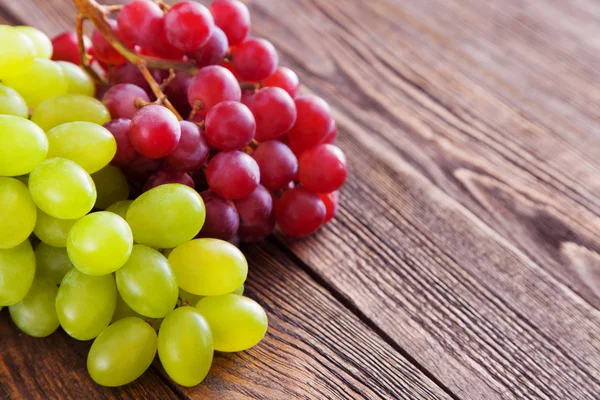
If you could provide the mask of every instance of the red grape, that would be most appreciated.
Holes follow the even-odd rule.
[[[172,46],[183,51],[192,51],[197,49],[205,43],[211,35],[214,28],[214,20],[209,10],[204,6],[198,3],[191,1],[184,1],[175,4],[170,8],[165,17],[165,30],[168,41]]]
[[[269,191],[263,185],[259,185],[249,196],[235,202],[236,207],[240,216],[240,219],[244,224],[251,225],[258,223],[271,215],[273,210],[273,199]]]
[[[256,123],[252,112],[242,103],[231,101],[226,101],[218,104],[209,111],[206,117],[206,126],[205,131],[206,137],[211,146],[215,147],[222,150],[237,150],[242,148],[250,143],[254,137],[256,130]]]
[[[167,38],[166,29],[162,29],[161,33],[155,41],[140,51],[144,53],[147,52],[150,54],[147,54],[155,57],[174,60],[180,60],[184,58],[185,52],[181,50],[174,47],[170,44]]]
[[[127,41],[138,45],[145,46],[150,45],[158,39],[163,29],[164,14],[157,4],[149,0],[133,0],[123,6],[118,15],[117,19],[120,35]]]
[[[283,189],[292,181],[298,170],[298,162],[296,157],[288,146],[281,142],[273,140],[264,142],[258,145],[252,155],[260,168],[261,184],[270,190],[275,191]]]
[[[325,218],[324,223],[326,223],[333,219],[337,213],[339,204],[339,191],[335,191],[330,193],[325,193],[318,194],[319,198],[322,200],[325,205],[326,209],[326,214]]]
[[[177,71],[175,77],[168,85],[165,89],[164,92],[167,96],[169,100],[178,110],[182,109],[185,110],[189,109],[189,105],[187,99],[187,92],[193,76],[183,71]]]
[[[158,105],[148,105],[139,110],[132,118],[130,130],[130,139],[135,149],[141,154],[147,157],[155,159],[164,157],[172,153],[178,145],[181,133],[179,122],[173,113],[166,108]]]
[[[326,101],[314,95],[299,96],[295,98],[295,102],[297,110],[297,118],[295,123],[289,133],[290,146],[296,154],[300,154],[307,149],[320,143],[323,138],[327,135],[331,127],[332,119],[330,108]]]
[[[248,196],[255,190],[259,183],[260,179],[260,174],[258,166],[252,157],[245,153],[238,151],[231,151],[217,153],[209,163],[206,172],[206,176],[209,187],[220,196],[226,199],[232,200],[241,199]]]
[[[337,125],[334,119],[332,122],[329,130],[325,137],[322,139],[320,143],[326,143],[333,144],[335,141],[337,134]]]
[[[304,152],[299,159],[299,179],[302,186],[311,191],[318,193],[327,193],[335,191],[342,186],[347,176],[347,165],[346,158],[343,152],[339,147],[329,144],[320,144]]]
[[[121,169],[129,180],[135,182],[145,182],[149,176],[160,170],[164,165],[164,161],[159,159],[152,159],[141,155],[137,155],[139,156],[129,164]]]
[[[256,133],[255,137],[257,141],[264,141],[274,139],[288,132],[294,124],[297,116],[296,107],[294,101],[285,90],[275,87],[261,88],[249,101],[249,107],[256,120]]]
[[[114,118],[124,118],[131,119],[138,110],[136,105],[136,101],[138,98],[146,102],[150,101],[149,97],[145,91],[141,88],[132,84],[118,84],[111,87],[103,96],[102,101],[109,111],[113,119]]]
[[[201,231],[197,237],[204,237],[215,238],[223,240],[231,240],[237,232],[239,227],[239,215],[233,203],[220,197],[211,190],[207,190],[200,193],[206,208],[206,219]]]
[[[104,127],[112,133],[115,138],[117,146],[117,150],[111,164],[116,166],[123,167],[128,165],[134,161],[139,155],[131,143],[129,137],[130,123],[130,119],[114,119],[104,124]]]
[[[180,121],[181,135],[179,143],[174,151],[165,158],[166,163],[171,169],[179,171],[190,172],[198,170],[207,163],[210,151],[208,142],[198,126],[194,123],[186,121]]]
[[[168,184],[182,184],[194,188],[194,182],[190,175],[184,172],[173,171],[166,169],[162,169],[152,175],[147,179],[143,189],[144,192],[161,185]]]
[[[279,59],[275,48],[270,42],[264,39],[256,38],[250,38],[245,41],[231,48],[232,64],[232,68],[238,78],[243,81],[258,82],[267,78],[273,74],[277,67]]]
[[[113,74],[113,79],[115,84],[123,83],[127,83],[135,85],[141,88],[148,94],[152,94],[152,91],[148,83],[143,76],[137,66],[128,62],[121,66],[116,69]]]
[[[94,52],[94,56],[99,60],[107,64],[120,65],[126,62],[126,59],[106,40],[98,30],[94,30],[92,34],[91,40]],[[108,19],[108,22],[112,29],[118,34],[118,30],[117,21]]]
[[[52,40],[53,51],[52,60],[57,61],[67,61],[81,66],[81,60],[78,45],[77,33],[73,31],[67,31],[55,36]],[[91,45],[90,40],[84,35],[84,46],[87,52]]]
[[[326,209],[325,205],[318,195],[301,187],[299,187],[286,191],[275,203],[275,214],[277,223],[283,232],[288,235],[294,237],[300,237],[307,236],[313,233],[322,225],[326,215]]]
[[[241,222],[239,227],[238,234],[240,241],[246,243],[252,243],[260,241],[266,238],[273,232],[275,225],[275,218],[273,214],[270,215],[262,219],[257,222],[252,224],[248,224]]]
[[[279,67],[273,74],[263,81],[263,85],[266,87],[278,87],[284,89],[293,98],[298,94],[299,88],[299,79],[296,73],[290,69],[286,67]]]
[[[215,0],[210,6],[210,12],[212,13],[216,25],[223,30],[231,46],[242,43],[247,36],[250,29],[250,14],[248,9],[245,4],[237,0]]]
[[[255,93],[253,91],[247,90],[242,90],[242,93],[240,102],[249,107],[250,107],[251,101]]]
[[[187,54],[190,59],[196,61],[197,65],[201,67],[212,65],[218,65],[222,62],[229,47],[227,38],[221,29],[217,27],[215,27],[212,34],[206,43],[199,48]]]
[[[240,101],[241,97],[241,90],[238,82],[231,72],[225,68],[220,66],[209,66],[201,69],[198,72],[193,78],[190,84],[187,95],[189,103],[193,107],[196,101],[200,101],[202,108],[196,113],[201,117],[205,117],[209,110],[217,104],[224,101]]]

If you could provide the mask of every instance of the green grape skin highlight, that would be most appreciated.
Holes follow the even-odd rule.
[[[176,184],[166,184],[154,188],[144,193],[133,201],[127,212],[127,221],[131,227],[136,242],[155,248],[172,248],[191,240],[198,234],[204,223],[206,215],[206,211],[203,201],[198,193],[186,185]]]
[[[61,219],[50,216],[38,208],[37,211],[37,221],[33,233],[43,242],[54,247],[66,247],[68,233],[77,220],[78,219]]]
[[[111,165],[107,165],[102,169],[92,174],[91,176],[95,184],[97,192],[97,198],[95,206],[96,209],[105,210],[111,205],[118,202],[127,200],[129,196],[129,185],[126,177],[119,168]]]
[[[185,306],[176,309],[169,314],[163,321],[158,334],[158,352],[161,363],[168,375],[177,383],[183,386],[189,387],[197,385],[202,382],[208,373],[212,363],[214,351],[212,336],[208,323],[194,307]]]
[[[35,59],[36,49],[34,44],[27,35],[9,26],[0,26],[0,49],[2,49],[2,57],[0,57],[0,80],[22,73],[24,69],[29,68]]]
[[[117,295],[116,284],[113,275],[95,276],[86,275],[73,267],[65,276],[59,288],[56,300],[56,310],[59,321],[63,329],[72,337],[80,341],[90,340],[96,337],[109,325],[116,307]]]
[[[180,287],[186,291],[195,294],[205,296],[216,296],[231,293],[246,281],[248,265],[243,253],[235,246],[228,242],[217,239],[202,238],[193,240],[175,248],[168,257],[169,262],[176,276]]]
[[[25,297],[19,302],[9,307],[11,318],[17,327],[25,333],[31,336],[40,338],[48,336],[58,329],[59,323],[55,307],[55,302],[58,289],[55,283],[48,279],[36,277],[30,289]]]
[[[59,285],[68,271],[74,267],[68,255],[66,247],[54,247],[42,242],[37,245],[35,250],[36,264],[36,277],[43,277],[52,281],[55,285]]]
[[[53,48],[51,40],[44,33],[37,29],[33,27],[29,26],[15,26],[14,29],[26,35],[32,42],[34,46],[35,50],[35,58],[50,59],[53,52]]]
[[[48,99],[40,104],[34,111],[30,120],[35,123],[45,131],[49,130],[56,126],[69,122],[83,121],[102,125],[110,120],[110,114],[107,108],[101,102],[94,98],[88,96],[77,94],[67,94]]]
[[[36,205],[43,211],[53,217],[61,219],[77,219],[87,214],[94,206],[97,194],[92,178],[87,172],[73,161],[61,158],[52,158],[44,161],[31,172],[29,179],[29,190]]]
[[[124,219],[114,213],[106,212],[95,212],[83,217],[76,222],[69,232],[67,240],[67,249],[69,257],[76,268],[87,275],[99,276],[113,273],[123,266],[131,256],[133,245],[133,237],[130,227]]]
[[[15,247],[27,239],[32,233],[36,223],[37,215],[36,208],[27,187],[20,181],[16,179],[0,177],[0,249],[9,249]]]
[[[68,159],[75,162],[90,174],[97,172],[108,165],[116,153],[116,142],[113,135],[104,127],[90,122],[70,122],[55,127],[49,130],[47,134],[49,145],[48,154],[48,158],[58,157]]]
[[[27,105],[21,95],[13,89],[5,85],[0,84],[0,115],[10,115],[19,117],[27,119],[29,115],[29,111]]]
[[[67,82],[67,94],[79,94],[91,97],[95,97],[95,85],[93,79],[79,66],[66,61],[55,61],[61,68]]]
[[[198,302],[196,308],[209,324],[213,337],[214,350],[225,352],[237,352],[247,350],[260,342],[268,330],[268,321],[266,313],[260,305],[250,298],[234,294],[206,297]]]
[[[26,119],[9,115],[0,115],[0,176],[18,176],[28,174],[47,157],[48,150],[48,140],[44,132],[37,125]]]
[[[55,62],[47,59],[36,58],[30,67],[23,71],[23,73],[3,79],[3,83],[15,89],[23,98],[30,108],[35,108],[46,99],[66,94],[68,86],[63,72],[59,65]]]
[[[163,318],[176,307],[178,296],[178,288],[176,279],[166,258],[156,250],[143,245],[135,245],[127,262],[116,273],[116,280],[119,293],[123,299],[132,310],[146,317],[155,318]]]
[[[0,249],[0,306],[9,306],[17,303],[23,299],[31,287],[35,275],[36,267],[35,256],[31,244],[28,239],[20,244],[10,249]]]
[[[157,334],[151,326],[139,318],[129,317],[118,321],[103,330],[92,345],[87,360],[87,368],[90,375],[97,384],[110,387],[122,386],[133,381],[142,375],[150,366],[157,352]]]
[[[124,201],[119,201],[113,204],[105,210],[108,212],[111,212],[116,214],[120,216],[125,219],[126,217],[127,212],[130,206],[133,202],[133,200],[122,200]]]

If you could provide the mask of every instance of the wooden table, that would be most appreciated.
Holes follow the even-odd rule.
[[[218,354],[209,377],[198,388],[186,389],[173,384],[157,364],[135,383],[116,389],[98,388],[87,375],[85,364],[89,344],[68,339],[62,331],[40,341],[18,333],[4,309],[0,322],[0,398],[157,398],[354,399],[358,398],[495,399],[599,399],[600,391],[600,3],[593,0],[250,0],[254,33],[272,40],[280,51],[282,63],[298,71],[304,85],[332,103],[340,129],[339,143],[350,159],[351,174],[344,189],[338,219],[313,237],[294,241],[279,236],[245,250],[252,264],[247,293],[267,308],[271,326],[263,344],[247,352],[230,355]],[[0,0],[0,18],[4,23],[33,25],[51,35],[73,26],[74,10],[69,0]]]

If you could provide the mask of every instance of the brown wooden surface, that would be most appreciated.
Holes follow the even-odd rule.
[[[250,2],[254,33],[272,40],[282,54],[282,63],[296,69],[306,87],[330,101],[340,126],[340,143],[350,159],[352,173],[343,192],[341,211],[335,222],[311,238],[296,241],[279,237],[246,250],[252,267],[248,293],[268,309],[271,327],[265,343],[245,353],[217,357],[213,371],[205,383],[191,390],[172,384],[157,364],[142,380],[117,391],[95,387],[85,373],[86,344],[72,342],[62,332],[42,341],[19,335],[4,311],[0,320],[0,394],[12,398],[82,396],[96,397],[287,398],[332,398],[597,399],[600,395],[600,120],[600,3],[593,0],[427,0],[257,0]],[[51,35],[71,26],[74,12],[68,0],[0,0],[0,18],[7,22],[32,24]]]

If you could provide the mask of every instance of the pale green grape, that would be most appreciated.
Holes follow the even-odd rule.
[[[3,26],[0,30],[0,49],[2,49],[2,55],[0,58],[0,79],[4,80],[5,78],[22,73],[26,69],[33,63],[36,51],[34,44],[27,35],[11,27]]]
[[[51,246],[58,247],[66,247],[68,233],[77,220],[78,219],[61,219],[50,216],[38,208],[37,211],[37,221],[33,232],[41,241]]]
[[[67,82],[67,93],[72,94],[79,94],[94,97],[95,93],[95,85],[93,80],[87,72],[86,72],[79,66],[70,62],[64,61],[57,61],[57,63],[61,68]]]
[[[130,206],[133,202],[133,200],[123,200],[125,201],[120,201],[111,205],[111,206],[106,209],[106,211],[115,213],[123,218],[126,218],[126,215],[128,210]]]
[[[189,305],[193,307],[202,299],[206,296],[204,296],[196,295],[188,292],[180,288],[179,289],[179,299],[181,299],[182,303],[186,305]]]
[[[27,105],[21,95],[13,89],[5,85],[0,84],[0,115],[10,115],[17,116],[23,118],[28,118],[29,112]]]
[[[21,176],[17,176],[13,178],[16,179],[23,183],[26,186],[28,186],[29,176],[27,175],[23,175]]]
[[[75,223],[68,234],[67,249],[69,256],[75,267],[86,274],[96,276],[110,274],[116,271],[126,263],[132,253],[133,237],[130,227],[124,219],[114,213],[106,212],[96,212],[83,217]]]
[[[59,157],[71,160],[75,162],[90,174],[98,171],[107,166],[114,156],[116,152],[116,142],[113,135],[105,127],[89,122],[69,122],[55,127],[48,131],[47,134],[49,145],[48,154],[48,158]]]
[[[33,27],[29,26],[15,26],[14,29],[28,36],[34,45],[35,49],[35,58],[50,59],[53,52],[53,48],[51,40],[44,33],[37,29]]]
[[[177,184],[165,184],[152,189],[139,196],[131,205],[127,213],[127,221],[131,227],[136,242],[142,244],[157,248],[172,248],[191,240],[198,234],[204,223],[206,215],[206,210],[200,195],[193,189],[185,185]]]
[[[116,280],[118,289],[121,296],[132,309],[141,315],[152,318],[163,318],[175,308],[178,297],[178,288],[176,279],[166,258],[158,251],[143,245],[135,245],[127,262],[116,273]]]
[[[94,340],[87,359],[87,368],[90,375],[95,382],[103,386],[113,387],[125,385],[140,377],[150,366],[157,352],[157,335],[150,325],[138,318],[130,317],[121,320],[109,326]]]
[[[245,285],[243,283],[242,285],[232,292],[231,294],[234,294],[242,296],[244,293],[245,289]]]
[[[180,287],[191,293],[204,296],[213,296],[231,293],[244,283],[248,270],[248,264],[242,252],[235,246],[228,242],[217,239],[204,238],[193,240],[177,247],[171,252],[168,259],[175,274]]]
[[[16,246],[21,243],[29,237],[33,231],[36,221],[36,208],[26,186],[21,182],[16,179],[0,177],[0,249],[8,249]]]
[[[25,240],[20,244],[10,249],[0,249],[0,306],[9,306],[20,301],[25,297],[31,286],[34,278],[36,269],[35,256],[29,240]]]
[[[117,167],[108,164],[106,167],[91,175],[96,187],[97,193],[97,198],[95,208],[103,210],[108,208],[111,205],[117,202],[126,200],[129,196],[129,187],[127,179],[121,170]]]
[[[15,89],[23,98],[26,102],[29,108],[35,108],[42,102],[47,99],[67,93],[67,82],[60,66],[55,62],[51,60],[36,58],[30,67],[25,70],[20,74],[3,79],[3,83]]]
[[[0,115],[0,176],[17,176],[30,173],[37,165],[45,159],[48,151],[48,140],[45,134],[37,125],[26,119],[14,116],[6,115]]]
[[[65,247],[54,247],[42,242],[36,246],[35,253],[37,265],[36,272],[36,277],[44,277],[50,279],[54,284],[59,285],[66,274],[73,266]]]
[[[158,352],[161,363],[168,375],[178,384],[189,387],[194,386],[202,382],[208,373],[212,363],[214,350],[212,336],[208,323],[195,308],[187,306],[174,309],[163,321],[158,336]]]
[[[148,323],[156,331],[158,331],[160,327],[163,320],[162,318],[158,319],[152,319],[141,315],[137,313],[128,306],[125,302],[120,295],[118,295],[116,307],[111,323],[113,323],[122,319],[130,317],[136,317],[141,319]]]
[[[65,94],[65,95],[54,97],[47,100],[40,104],[34,111],[31,120],[38,125],[45,131],[64,123],[79,121],[91,122],[102,125],[110,120],[110,114],[108,110],[100,101],[88,96],[77,94]]]
[[[209,324],[213,337],[214,350],[228,352],[236,352],[248,349],[259,343],[267,332],[268,324],[267,316],[263,308],[252,299],[234,294],[206,297],[197,303],[196,308],[203,316]]]
[[[65,276],[59,288],[56,300],[56,310],[61,326],[69,335],[78,340],[89,340],[95,338],[109,325],[116,307],[117,295],[117,289],[113,275],[95,276],[86,275],[73,267]]]
[[[46,278],[40,278],[36,277],[28,293],[20,302],[9,307],[10,314],[13,321],[20,330],[29,335],[35,337],[45,337],[50,335],[59,327],[59,323],[55,307],[55,302],[58,289],[55,283]]]
[[[52,158],[44,161],[31,172],[29,179],[29,190],[36,205],[43,211],[53,217],[63,219],[76,219],[85,215],[92,209],[96,199],[96,190],[92,179],[87,172],[73,161],[61,158]]]

